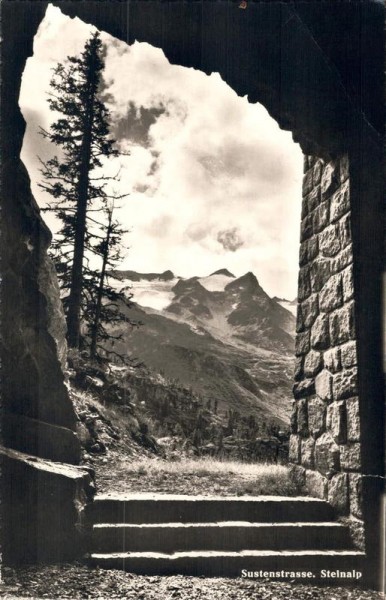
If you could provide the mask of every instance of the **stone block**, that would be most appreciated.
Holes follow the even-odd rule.
[[[331,401],[333,396],[332,395],[333,376],[324,368],[317,376],[315,379],[315,390],[318,397],[323,400],[327,401]]]
[[[318,471],[328,477],[340,470],[340,451],[338,446],[330,434],[326,432],[321,435],[316,441],[315,448],[315,466]]]
[[[331,273],[330,264],[330,260],[321,258],[323,259],[318,259],[313,262],[310,267],[310,286],[312,292],[319,292],[327,282],[329,280]]]
[[[300,241],[303,242],[308,239],[312,236],[314,232],[313,229],[313,214],[308,215],[302,219],[301,223],[300,232]]]
[[[297,434],[297,409],[296,402],[293,402],[292,405],[292,409],[290,419],[290,423],[291,433],[295,434],[296,432]]]
[[[324,166],[323,172],[321,180],[321,195],[323,200],[332,196],[332,195],[340,184],[339,177],[339,169],[334,163],[330,162]]]
[[[344,269],[342,273],[343,294],[343,298],[344,302],[351,300],[354,296],[354,288],[353,273],[353,269],[352,265],[350,265]]]
[[[322,499],[327,499],[327,487],[328,483],[326,477],[316,471],[310,470],[306,470],[305,475],[305,489],[308,495]]]
[[[310,349],[310,333],[311,332],[307,331],[303,333],[299,333],[296,335],[295,346],[295,352],[296,356],[298,356],[306,354]]]
[[[328,499],[329,503],[333,506],[340,515],[347,515],[349,508],[349,488],[348,475],[344,473],[340,473],[332,476],[332,477],[328,482]]]
[[[314,322],[318,314],[318,298],[317,294],[313,294],[307,299],[298,304],[296,326],[296,331],[301,332],[305,330],[310,328]]]
[[[299,356],[295,358],[294,373],[294,380],[297,381],[301,380],[303,376],[304,372],[303,367],[304,356]]]
[[[352,367],[354,368],[344,370],[337,373],[333,376],[333,394],[334,400],[338,400],[355,396],[358,392],[357,371],[357,367]]]
[[[339,235],[339,225],[335,224],[325,228],[319,235],[319,248],[322,255],[326,257],[332,257],[336,256],[341,249],[341,245]]]
[[[301,220],[303,220],[308,214],[308,206],[307,197],[309,196],[304,196],[302,200],[301,209]]]
[[[299,256],[299,266],[302,267],[306,265],[309,261],[308,260],[308,240],[307,240],[300,243]]]
[[[302,304],[300,301],[297,306],[296,317],[296,328],[295,326],[296,333],[299,333],[304,332],[305,328],[302,306]]]
[[[303,301],[309,296],[311,292],[310,275],[310,270],[308,266],[300,268],[298,278],[298,298],[299,302]]]
[[[297,426],[298,434],[304,437],[308,437],[308,424],[307,403],[307,399],[302,399],[297,402]]]
[[[329,329],[329,319],[327,315],[323,314],[318,317],[312,327],[311,332],[311,337],[310,339],[312,348],[315,350],[324,350],[328,348],[330,344]]]
[[[293,386],[293,394],[296,399],[307,398],[315,393],[315,382],[313,378],[307,378],[309,379],[304,379]]]
[[[347,522],[349,528],[352,541],[355,547],[363,552],[365,549],[365,534],[364,521],[350,517]]]
[[[352,243],[351,224],[351,216],[352,215],[348,214],[341,219],[339,223],[339,234],[341,242],[342,248],[346,247]]]
[[[361,471],[361,464],[360,443],[351,443],[351,444],[340,445],[341,468],[348,471]]]
[[[348,473],[349,481],[349,504],[350,514],[351,514],[360,519],[363,517],[363,478],[360,474],[352,473]]]
[[[312,191],[313,187],[313,173],[312,169],[309,169],[304,175],[302,185],[303,196],[307,195]]]
[[[306,470],[303,467],[293,464],[289,466],[289,476],[299,494],[303,494],[305,491],[305,474]]]
[[[343,295],[342,278],[341,274],[335,274],[337,275],[332,275],[323,287],[319,295],[319,307],[322,312],[330,312],[337,308],[341,307],[343,303]]]
[[[314,236],[309,239],[301,243],[300,248],[299,259],[299,263],[301,267],[307,264],[315,258],[318,254],[318,236]]]
[[[306,204],[307,208],[306,214],[308,214],[314,210],[318,205],[320,201],[320,189],[316,184],[311,190],[303,199],[303,202]]]
[[[5,448],[1,448],[2,466],[2,513],[4,517],[2,531],[3,536],[2,543],[3,560],[5,564],[20,563],[55,562],[70,561],[81,557],[85,551],[85,508],[92,499],[95,492],[95,487],[90,472],[84,468],[45,460]]]
[[[320,184],[323,172],[323,163],[320,159],[314,164],[313,169],[313,185],[316,186]]]
[[[348,441],[353,442],[360,442],[360,422],[359,401],[358,397],[346,399],[347,425],[347,437]]]
[[[341,346],[341,356],[342,366],[346,368],[352,367],[357,365],[357,349],[355,341],[351,341]]]
[[[312,350],[305,356],[304,363],[304,373],[306,377],[312,377],[316,376],[318,372],[322,369],[323,365],[323,357],[321,353]]]
[[[67,428],[53,425],[38,420],[15,414],[5,413],[3,417],[2,427],[4,440],[7,446],[16,450],[32,455],[59,462],[74,464],[79,464],[81,456],[81,449],[79,440],[75,432]]]
[[[341,369],[341,353],[340,348],[332,348],[324,353],[324,364],[325,368],[329,370],[330,372],[335,373]]]
[[[330,314],[330,339],[333,346],[346,342],[355,338],[355,326],[354,307],[354,303],[353,301],[336,310]]]
[[[331,404],[327,409],[327,428],[330,432],[334,440],[339,444],[346,443],[347,437],[347,419],[345,401],[336,401]]]
[[[308,425],[309,431],[313,437],[317,437],[321,435],[325,430],[326,420],[326,405],[323,401],[318,398],[312,398],[308,403]]]
[[[347,181],[341,185],[333,195],[331,199],[330,206],[330,217],[332,223],[338,220],[345,214],[350,210],[350,192],[349,181]]]
[[[307,255],[308,261],[315,259],[318,254],[319,249],[318,236],[315,236],[308,240],[307,245]]]
[[[299,436],[295,434],[291,434],[290,436],[289,447],[289,461],[296,464],[299,464],[300,460],[300,440]]]
[[[328,202],[323,202],[312,212],[312,222],[313,232],[318,233],[328,226],[329,222],[329,206]]]
[[[314,451],[315,441],[312,437],[305,439],[301,440],[301,465],[307,468],[314,469]]]
[[[346,246],[348,247],[343,248],[339,254],[330,261],[330,265],[331,273],[335,274],[336,273],[342,270],[346,267],[353,262],[353,256],[352,243]]]

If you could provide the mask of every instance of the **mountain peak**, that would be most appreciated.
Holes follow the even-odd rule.
[[[164,280],[166,281],[173,280],[175,277],[174,273],[170,270],[165,270],[161,275],[160,273],[159,278]]]
[[[252,272],[249,272],[227,284],[225,290],[231,290],[244,291],[250,293],[264,293],[256,277]]]
[[[222,269],[220,269],[210,274],[212,275],[209,276],[218,275],[222,275],[233,278],[235,277],[228,269],[224,268]]]
[[[249,271],[250,272],[245,273],[245,275],[241,276],[240,279],[244,279],[249,281],[253,281],[258,283],[258,281],[256,277],[253,272]]]
[[[197,275],[188,279],[179,279],[176,284],[172,287],[172,291],[177,295],[180,295],[194,291],[200,290],[204,290],[199,281]]]

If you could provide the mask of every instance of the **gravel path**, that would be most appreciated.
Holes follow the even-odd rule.
[[[0,586],[0,597],[12,599],[30,598],[39,599],[67,599],[78,600],[87,598],[133,600],[313,600],[379,600],[385,597],[381,594],[373,591],[349,587],[323,587],[287,582],[216,578],[204,578],[181,576],[155,577],[134,575],[116,570],[91,569],[81,564],[24,568],[17,570],[3,568],[4,583]]]

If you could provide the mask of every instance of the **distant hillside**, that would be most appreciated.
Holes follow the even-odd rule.
[[[219,414],[233,409],[245,415],[254,414],[258,419],[284,424],[288,423],[291,407],[295,317],[276,301],[268,296],[251,272],[237,278],[224,268],[207,277],[194,277],[187,279],[175,277],[169,270],[162,274],[140,274],[132,271],[116,272],[116,285],[123,289],[129,288],[136,303],[129,313],[132,319],[143,321],[143,327],[125,332],[125,339],[118,349],[142,360],[149,368],[190,388],[206,401],[217,402]]]
[[[148,281],[153,281],[157,280],[164,281],[169,281],[174,279],[174,275],[172,271],[168,270],[161,274],[155,273],[139,273],[129,270],[124,271],[113,271],[112,274],[122,281],[126,280],[138,282],[143,280]]]

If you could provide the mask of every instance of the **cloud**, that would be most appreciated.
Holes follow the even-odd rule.
[[[198,222],[194,222],[186,228],[185,232],[187,236],[191,241],[198,242],[203,240],[209,236],[211,232],[212,228],[210,225]]]
[[[126,140],[147,147],[150,145],[149,132],[151,127],[157,120],[160,115],[164,114],[166,110],[164,106],[147,108],[135,104],[131,100],[128,105],[127,112],[125,116],[114,121],[111,130],[112,136],[119,141]]]
[[[224,249],[232,252],[236,251],[244,245],[244,241],[240,237],[237,227],[232,228],[218,232],[217,241],[222,245]]]
[[[130,251],[123,267],[144,272],[171,270],[185,276],[209,273],[224,267],[238,275],[252,270],[271,295],[294,297],[296,291],[302,172],[303,162],[301,150],[292,140],[291,133],[282,131],[263,106],[249,103],[246,98],[240,98],[216,73],[209,76],[199,71],[170,64],[161,50],[146,43],[135,43],[130,46],[102,32],[102,39],[105,45],[105,63],[103,94],[111,113],[112,134],[119,139],[121,149],[130,154],[104,164],[104,172],[110,176],[120,170],[119,192],[129,194],[118,214],[124,225],[130,228]],[[43,153],[43,158],[50,157],[55,149],[45,146],[35,131],[40,124],[47,128],[52,117],[45,101],[52,67],[67,56],[80,52],[90,33],[90,27],[78,20],[65,17],[58,8],[49,7],[35,39],[33,56],[28,61],[24,75],[20,101],[27,123],[23,157],[31,175],[33,189],[39,203],[43,205],[46,199],[36,184],[38,173],[36,153]]]

